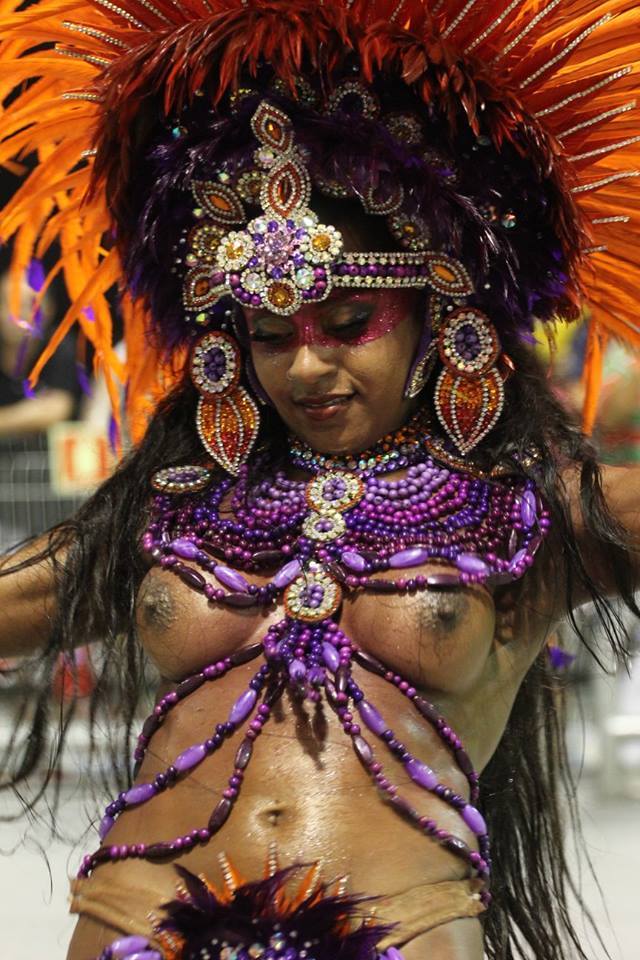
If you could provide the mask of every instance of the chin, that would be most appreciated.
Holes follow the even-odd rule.
[[[321,424],[319,429],[307,430],[302,438],[313,449],[319,453],[342,455],[356,453],[366,449],[375,443],[378,437],[371,438],[370,434],[360,430],[330,429],[328,424],[324,430]]]

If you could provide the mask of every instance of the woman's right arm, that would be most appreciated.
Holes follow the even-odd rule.
[[[25,566],[24,564],[47,549],[49,537],[45,535],[18,551],[0,560],[0,659],[33,655],[48,643],[56,608],[54,560],[50,557],[45,557]]]

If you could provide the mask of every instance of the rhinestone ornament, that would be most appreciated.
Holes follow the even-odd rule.
[[[343,535],[346,529],[346,525],[344,519],[338,511],[326,510],[323,512],[312,512],[305,519],[303,523],[303,532],[305,536],[312,540],[319,542],[326,542],[334,540]]]
[[[241,360],[239,347],[233,338],[222,332],[206,333],[196,344],[191,354],[191,376],[194,384],[201,395],[221,398],[235,389],[239,381]]]
[[[362,481],[356,474],[337,471],[328,471],[313,478],[306,487],[306,500],[311,509],[321,513],[328,510],[340,512],[349,509],[361,500],[365,489]]]
[[[494,327],[486,315],[472,308],[463,308],[449,315],[438,336],[438,348],[443,364],[451,370],[466,377],[476,377],[486,373],[495,362],[500,352],[500,344]]]
[[[321,621],[331,616],[339,608],[342,598],[342,592],[338,584],[326,573],[319,568],[304,573],[289,585],[285,591],[284,598],[285,609],[289,617],[309,623]]]
[[[154,473],[151,482],[152,488],[158,492],[175,494],[196,492],[204,489],[209,484],[211,477],[211,470],[199,465],[185,465],[174,467],[165,468]]]

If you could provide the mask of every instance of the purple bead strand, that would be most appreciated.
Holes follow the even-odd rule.
[[[264,725],[270,717],[272,706],[281,695],[284,688],[283,683],[276,683],[271,687],[245,731],[245,735],[236,753],[233,772],[229,778],[228,784],[210,817],[206,827],[195,828],[186,834],[167,841],[158,841],[151,844],[128,844],[103,846],[93,853],[84,857],[78,874],[80,878],[87,878],[100,863],[113,862],[136,858],[156,862],[172,859],[191,849],[198,844],[205,845],[222,827],[228,818],[239,794],[247,765],[251,759],[253,744],[262,731]],[[270,669],[266,665],[260,669],[265,671],[265,679]]]

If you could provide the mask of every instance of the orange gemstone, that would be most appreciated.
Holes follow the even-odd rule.
[[[197,280],[194,287],[195,296],[202,297],[208,293],[210,289],[210,285],[208,280],[204,278]]]
[[[290,287],[284,283],[274,282],[268,289],[268,299],[273,305],[281,309],[291,306],[294,301],[294,294]]]
[[[231,212],[232,208],[232,205],[227,198],[218,193],[214,193],[209,196],[209,198],[211,205],[225,213]]]
[[[317,234],[312,240],[311,245],[314,250],[320,252],[326,252],[329,248],[332,240],[328,234]]]
[[[448,267],[443,264],[436,264],[432,267],[434,272],[439,278],[448,283],[452,283],[456,282],[457,278],[456,274]]]
[[[243,252],[243,246],[239,243],[229,243],[225,248],[225,254],[228,259],[235,259],[242,256]]]

